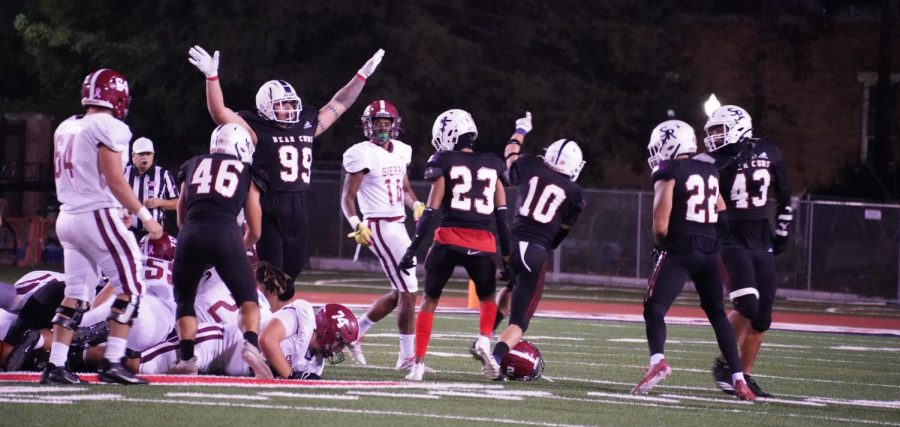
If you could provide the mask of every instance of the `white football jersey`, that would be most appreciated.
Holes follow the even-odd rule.
[[[29,298],[38,290],[49,283],[64,282],[65,278],[64,274],[51,271],[36,270],[28,273],[21,277],[14,285],[16,293],[16,297],[13,304],[10,308],[10,311],[17,312],[21,310]]]
[[[237,323],[238,317],[238,307],[233,297],[223,281],[214,268],[205,271],[200,281],[194,305],[198,322],[203,323],[219,323],[226,324]]]
[[[391,140],[392,147],[391,152],[369,141],[360,142],[350,147],[343,155],[343,167],[347,172],[352,173],[368,170],[364,177],[357,194],[358,207],[365,218],[388,218],[405,216],[403,184],[407,169],[411,161],[411,146],[397,140]]]
[[[60,210],[72,214],[89,212],[100,209],[121,206],[109,189],[105,178],[101,174],[99,166],[99,148],[101,144],[120,154],[123,168],[128,160],[128,147],[132,135],[128,125],[109,114],[98,113],[87,115],[78,115],[68,118],[59,125],[54,135],[54,168],[57,197],[61,204]]]
[[[272,318],[280,320],[284,326],[286,333],[280,344],[282,350],[293,371],[313,373],[321,376],[324,369],[324,361],[323,357],[310,351],[310,343],[315,337],[315,313],[311,304],[306,301],[297,299],[273,314]]]
[[[146,292],[155,296],[168,308],[174,313],[176,308],[176,304],[174,299],[172,279],[172,262],[160,259],[147,257],[143,257],[143,275],[144,273],[143,282],[146,288]]]

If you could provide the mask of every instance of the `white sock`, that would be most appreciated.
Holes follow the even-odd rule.
[[[650,366],[652,366],[656,364],[665,359],[665,357],[663,353],[657,353],[650,356]]]
[[[359,335],[360,337],[364,336],[367,332],[376,322],[370,320],[366,314],[360,319],[358,321]]]
[[[67,354],[70,346],[54,341],[51,346],[51,351],[49,359],[49,363],[53,364],[55,366],[59,367],[64,366],[67,360]]]
[[[43,336],[44,335],[40,335],[38,340],[36,344],[35,345],[35,349],[39,349],[43,347],[45,343],[45,340]]]
[[[738,381],[745,381],[744,374],[741,372],[736,373],[732,374],[732,383],[734,384]]]
[[[128,339],[109,336],[106,344],[105,359],[113,363],[121,363],[121,359],[124,357]]]
[[[408,358],[414,355],[414,344],[415,334],[404,335],[406,334],[399,334],[400,346],[400,356],[403,358]]]

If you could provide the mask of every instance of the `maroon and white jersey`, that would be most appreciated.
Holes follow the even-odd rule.
[[[37,270],[26,274],[19,279],[14,285],[16,293],[16,297],[10,309],[13,313],[21,310],[29,298],[38,290],[42,287],[51,283],[64,282],[65,278],[64,274],[51,271]]]
[[[274,313],[272,318],[280,320],[285,329],[286,334],[280,344],[281,349],[292,370],[301,372],[314,373],[321,376],[324,369],[324,361],[323,357],[310,349],[310,344],[315,336],[315,313],[310,302],[298,299]]]
[[[68,118],[59,125],[54,135],[54,169],[57,198],[61,204],[60,211],[68,213],[83,213],[106,208],[122,206],[113,195],[100,171],[98,159],[99,150],[102,145],[120,154],[123,168],[128,160],[128,149],[132,134],[128,126],[123,122],[108,114],[97,113],[88,115],[78,115]]]
[[[194,305],[198,323],[205,323],[236,324],[238,316],[238,307],[233,297],[223,281],[214,268],[205,271],[200,280]]]
[[[405,217],[403,182],[407,169],[411,161],[411,146],[397,140],[392,140],[384,146],[391,145],[388,149],[368,141],[358,143],[350,147],[343,155],[343,168],[350,173],[366,171],[357,194],[357,200],[361,213],[368,218],[384,218]]]
[[[223,325],[215,323],[199,323],[197,333],[195,337],[195,354],[197,358],[197,367],[200,372],[209,373],[212,362],[226,349],[225,329]],[[173,368],[178,361],[179,337],[173,334],[166,339],[141,351],[141,361],[139,373],[144,374],[163,374]]]
[[[176,303],[174,299],[172,279],[172,262],[156,258],[148,257],[143,257],[143,263],[144,267],[143,272],[144,285],[146,286],[146,293],[156,296],[159,300],[174,312],[176,307]]]

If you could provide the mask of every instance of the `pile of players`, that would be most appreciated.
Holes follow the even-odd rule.
[[[377,322],[398,307],[399,352],[396,366],[410,380],[422,380],[434,316],[443,289],[456,267],[463,267],[474,283],[480,303],[478,333],[470,350],[489,379],[540,377],[543,362],[536,348],[522,339],[539,302],[550,255],[567,236],[587,203],[576,181],[585,163],[579,144],[569,139],[557,139],[540,156],[519,152],[533,126],[530,112],[516,121],[502,158],[475,150],[478,130],[471,113],[454,108],[439,115],[432,126],[433,156],[428,160],[424,177],[432,186],[426,202],[417,201],[405,173],[412,159],[412,147],[398,140],[402,122],[396,107],[384,99],[369,103],[361,118],[365,139],[344,152],[345,179],[340,202],[355,242],[372,250],[392,286],[358,321],[347,308],[331,303],[314,314],[309,303],[292,299],[294,282],[308,256],[308,202],[313,140],[332,125],[356,99],[385,52],[379,50],[321,110],[303,106],[293,86],[279,79],[264,83],[257,95],[257,111],[235,112],[225,106],[218,76],[219,56],[194,45],[189,60],[206,76],[207,106],[217,126],[210,139],[210,152],[185,162],[177,176],[182,189],[178,204],[179,243],[161,234],[161,228],[118,182],[130,132],[123,122],[130,98],[126,79],[108,68],[87,75],[82,92],[86,113],[64,121],[55,134],[57,192],[62,205],[56,229],[65,249],[66,271],[63,301],[49,322],[43,295],[44,326],[55,325],[49,360],[43,363],[42,383],[77,383],[68,355],[98,369],[101,380],[125,384],[145,383],[135,372],[252,374],[262,378],[318,378],[325,358],[341,358],[344,345],[358,364],[367,364],[361,348],[364,335]],[[643,305],[651,356],[649,370],[631,392],[646,393],[672,372],[663,353],[665,338],[664,315],[688,278],[693,279],[722,351],[712,371],[720,388],[746,400],[763,393],[748,374],[770,322],[774,285],[761,290],[753,279],[754,265],[771,262],[772,245],[783,251],[791,218],[780,154],[768,140],[752,138],[750,116],[738,106],[719,107],[706,125],[708,154],[698,154],[694,130],[682,121],[665,121],[654,130],[648,147],[655,191],[653,233],[659,257]],[[26,331],[6,362],[17,369],[30,362],[29,349],[48,345],[49,337]],[[122,222],[121,207],[141,219],[149,233],[142,259]],[[424,262],[424,298],[416,314],[416,254],[432,232],[434,239]],[[769,185],[778,186],[779,223],[773,240],[765,214]],[[729,324],[723,305],[720,259],[724,258],[736,312]],[[111,287],[88,303],[98,270],[108,273]],[[506,186],[518,185],[519,201],[513,213],[507,207]],[[412,239],[405,231],[406,207],[411,210],[417,225]],[[253,271],[244,251],[256,246],[262,260]],[[494,331],[506,316],[510,321],[491,349]],[[152,326],[143,326],[137,307],[152,316]],[[497,274],[508,286],[496,295]],[[105,352],[88,348],[105,338]]]

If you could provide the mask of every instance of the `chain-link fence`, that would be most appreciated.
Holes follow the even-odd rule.
[[[780,289],[789,290],[814,298],[843,298],[870,297],[897,301],[900,290],[900,205],[872,204],[849,202],[798,200],[790,249],[776,259]],[[653,246],[651,232],[653,194],[648,192],[604,190],[586,190],[587,208],[580,217],[574,230],[555,253],[549,272],[549,280],[563,280],[584,283],[619,285],[644,285],[653,267],[650,253]],[[313,233],[311,252],[313,257],[349,260],[354,257],[355,245],[345,237],[350,231],[340,209],[341,177],[336,173],[321,173],[316,176],[311,197],[311,221]],[[426,182],[412,182],[419,199],[426,200],[429,187]],[[513,188],[507,190],[509,206],[515,206],[517,191]],[[366,250],[362,250],[359,259],[374,264],[376,259]],[[409,219],[406,226],[412,234],[414,225]],[[424,245],[419,255],[421,260],[428,245]]]

